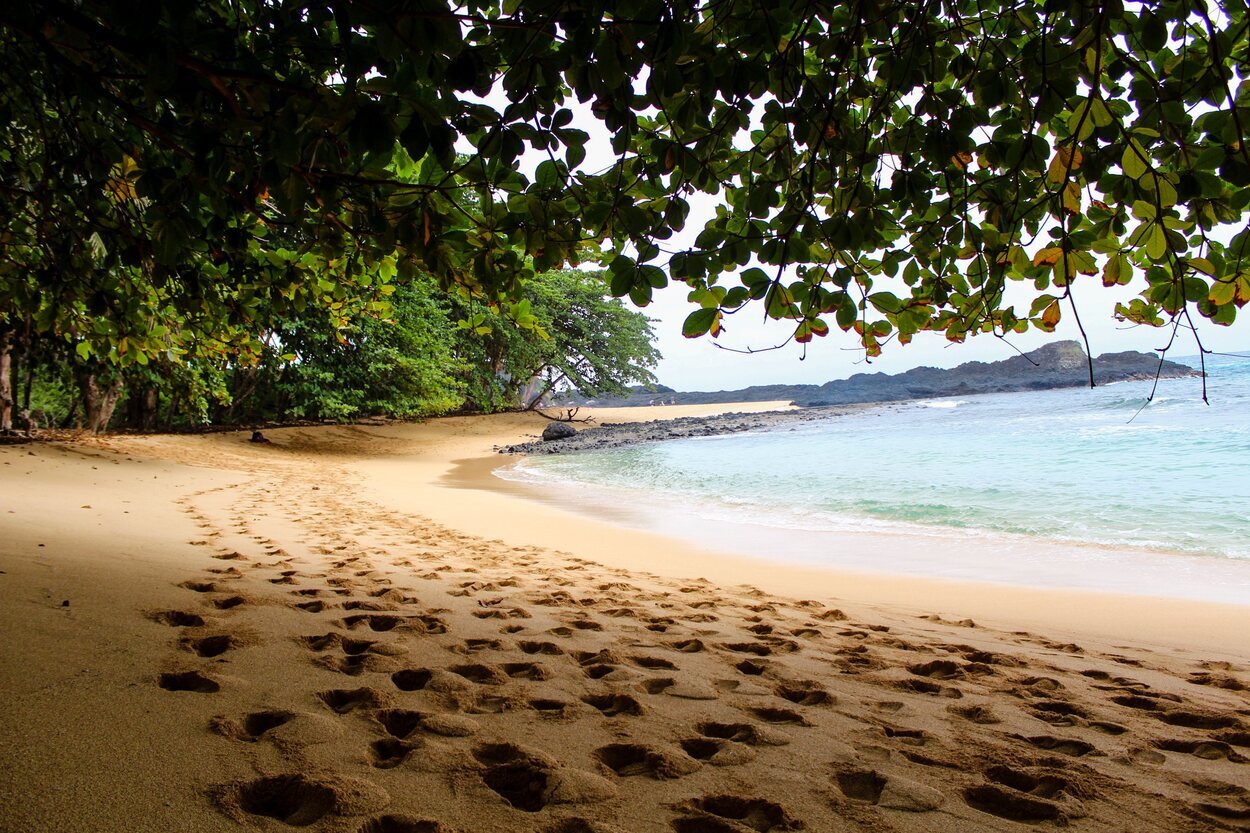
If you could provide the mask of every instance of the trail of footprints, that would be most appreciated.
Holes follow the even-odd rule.
[[[149,617],[175,630],[176,660],[156,675],[157,685],[180,696],[204,695],[203,720],[242,755],[287,762],[290,771],[221,785],[210,794],[217,809],[235,818],[266,817],[294,827],[358,818],[357,833],[469,830],[470,812],[450,821],[386,810],[415,783],[490,815],[488,828],[566,833],[661,829],[687,833],[855,829],[925,830],[928,812],[951,816],[972,829],[1001,822],[1064,825],[1080,820],[1094,830],[1107,794],[1138,807],[1139,829],[1250,830],[1250,703],[1246,669],[1219,663],[1198,663],[1184,680],[1159,675],[1132,656],[1095,655],[1027,633],[990,633],[972,623],[928,617],[908,631],[929,636],[919,645],[897,636],[887,624],[858,622],[824,603],[774,598],[756,590],[657,580],[667,591],[642,592],[624,574],[566,554],[509,548],[378,509],[360,513],[346,487],[308,488],[306,477],[258,474],[244,488],[202,491],[183,504],[219,565],[184,582],[187,604]],[[231,657],[263,642],[247,623],[259,609],[286,609],[300,635],[278,646],[324,675],[302,700],[234,715],[215,714],[211,701],[233,679]],[[358,757],[318,760],[316,744],[301,740],[325,722],[360,737]],[[642,795],[655,815],[617,819],[613,803]],[[1042,647],[1053,662],[1033,668],[1011,649]],[[1138,734],[1124,726],[1145,713],[1152,731]],[[784,797],[769,795],[774,774],[786,773]],[[987,701],[989,692],[1010,692],[1014,708]],[[223,528],[212,523],[208,505],[231,519]]]

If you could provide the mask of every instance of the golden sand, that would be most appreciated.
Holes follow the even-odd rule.
[[[1250,608],[1063,591],[1018,589],[783,567],[690,546],[565,511],[490,480],[491,448],[542,430],[540,418],[510,415],[399,425],[284,429],[256,447],[242,434],[121,438],[0,448],[0,832],[338,830],[347,833],[666,831],[939,831],[1048,829],[1066,824],[1082,832],[1250,829]],[[659,408],[597,414],[601,420],[653,419]],[[724,408],[663,408],[664,417]]]

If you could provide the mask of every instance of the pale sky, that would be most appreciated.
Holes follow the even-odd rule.
[[[775,383],[821,383],[863,372],[896,373],[920,366],[951,367],[969,361],[998,361],[1023,352],[1060,339],[1081,339],[1066,300],[1062,305],[1063,318],[1053,334],[1035,330],[1011,338],[1009,344],[990,335],[975,336],[962,344],[950,344],[942,334],[920,333],[908,346],[889,341],[881,355],[868,363],[854,333],[844,333],[832,325],[828,337],[811,341],[804,356],[803,346],[792,343],[781,349],[747,355],[716,348],[716,343],[741,350],[766,348],[784,341],[793,328],[792,322],[764,320],[762,305],[753,305],[727,319],[725,332],[715,341],[709,336],[686,340],[681,334],[682,321],[696,308],[686,300],[687,288],[678,282],[656,292],[653,303],[642,311],[654,319],[658,348],[664,357],[654,372],[660,383],[682,391],[712,391]],[[1112,315],[1116,301],[1127,302],[1143,289],[1144,281],[1140,268],[1132,284],[1108,289],[1101,286],[1101,275],[1085,276],[1072,288],[1093,355],[1128,350],[1156,351],[1168,344],[1171,328],[1156,329],[1117,322]],[[607,168],[615,162],[606,130],[588,108],[570,97],[565,104],[574,114],[573,125],[590,133],[586,158],[577,170],[594,171]],[[1250,352],[1250,308],[1246,308],[1232,327],[1219,327],[1193,313],[1206,349],[1228,352]],[[715,210],[718,198],[698,193],[689,196],[691,208],[685,228],[660,246],[666,253],[690,246]],[[1184,356],[1199,353],[1192,334],[1181,332],[1169,355]],[[1008,300],[1027,313],[1031,286],[1008,287]],[[529,151],[517,161],[519,167],[528,177],[547,155]],[[883,276],[874,280],[876,290],[893,289],[901,298],[909,294],[901,279],[892,282]],[[498,90],[480,101],[500,109],[507,106],[506,97]],[[720,281],[726,288],[737,284],[736,276],[724,275]],[[666,266],[662,255],[655,265]],[[473,152],[465,142],[459,149]]]
[[[779,350],[747,356],[716,348],[711,338],[686,339],[681,336],[681,321],[695,308],[687,302],[684,285],[671,286],[657,293],[657,301],[643,311],[655,319],[658,347],[664,357],[655,372],[659,382],[681,391],[733,389],[758,384],[783,383],[821,383],[859,373],[895,373],[919,366],[949,367],[969,361],[997,361],[1017,354],[1013,347],[992,336],[976,336],[961,344],[950,344],[941,334],[920,333],[910,345],[886,344],[882,355],[866,363],[856,335],[832,328],[828,337],[811,341],[804,360],[801,345],[791,344]],[[1125,325],[1111,317],[1115,301],[1134,296],[1130,286],[1113,290],[1102,288],[1099,276],[1089,276],[1085,285],[1074,288],[1093,354],[1131,350],[1154,351],[1166,346],[1171,330]],[[733,316],[719,342],[738,349],[764,347],[784,341],[791,325],[787,322],[763,321],[762,309],[748,310]],[[1227,352],[1250,352],[1250,306],[1231,327],[1218,327],[1196,315],[1205,348]],[[1009,340],[1025,352],[1059,339],[1081,339],[1066,304],[1063,318],[1053,335],[1034,330]],[[1181,331],[1169,355],[1192,355],[1199,352],[1192,336]]]

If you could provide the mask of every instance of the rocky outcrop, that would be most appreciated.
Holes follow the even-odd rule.
[[[574,427],[565,422],[551,422],[543,431],[541,436],[543,441],[552,441],[563,440],[572,437],[578,433]]]

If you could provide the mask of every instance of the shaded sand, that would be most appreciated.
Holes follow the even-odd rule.
[[[938,831],[1048,829],[1197,831],[1250,829],[1250,609],[1157,600],[895,580],[755,565],[575,516],[508,493],[447,485],[453,469],[462,486],[480,485],[486,463],[462,463],[543,427],[537,418],[509,417],[437,420],[426,425],[290,429],[271,432],[272,446],[252,447],[240,436],[113,438],[84,444],[0,447],[0,831],[343,831],[349,833],[475,831],[744,833],[793,830]]]

